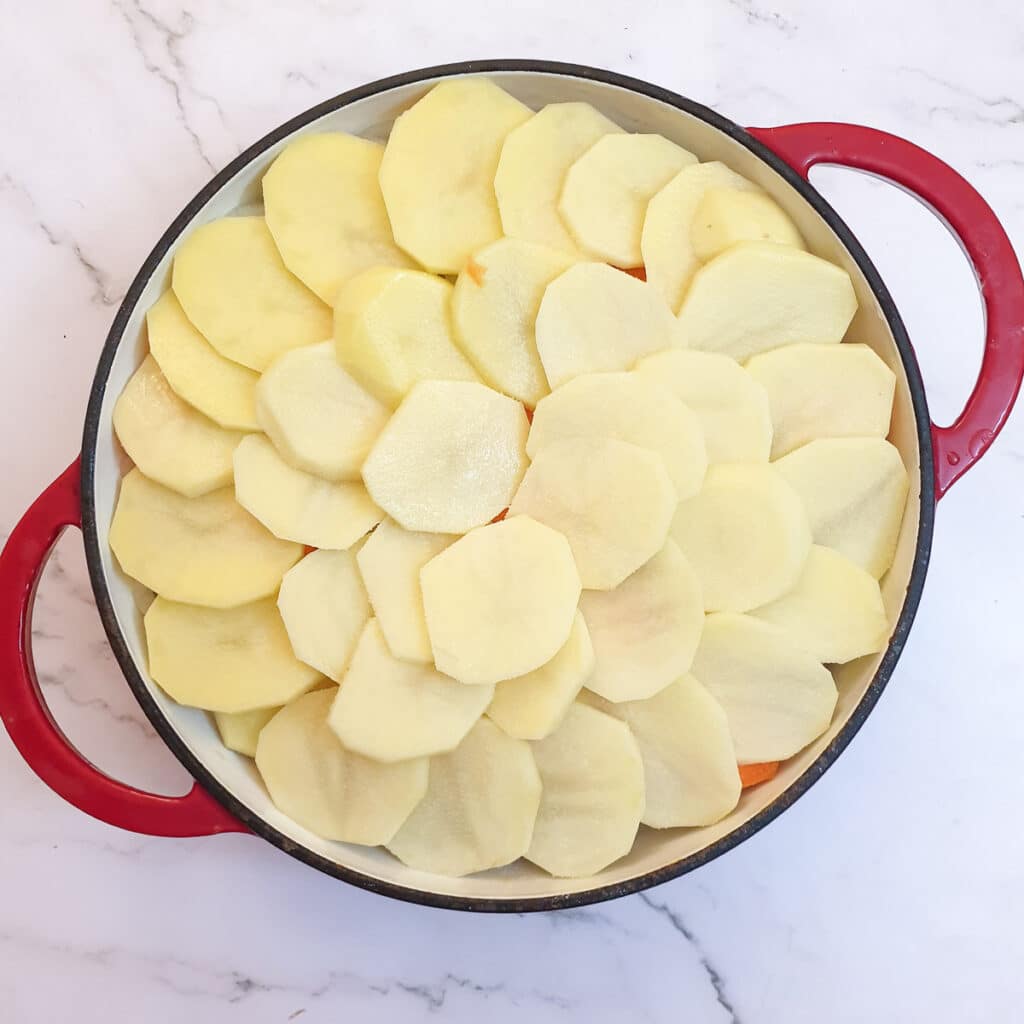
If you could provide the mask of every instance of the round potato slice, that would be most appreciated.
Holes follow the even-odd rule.
[[[656,291],[645,283],[604,264],[580,263],[570,268],[549,285],[542,299],[535,326],[537,348],[550,388],[555,389],[580,374],[630,369],[639,357],[672,347],[676,344],[676,325],[667,306]]]
[[[260,731],[280,709],[280,705],[266,708],[259,708],[248,711],[236,712],[215,712],[214,717],[218,732],[224,745],[231,750],[251,758],[255,756]]]
[[[600,590],[613,589],[663,547],[677,502],[676,490],[660,456],[649,450],[611,437],[581,437],[552,442],[537,452],[510,507],[510,515],[528,515],[567,536],[584,588]]]
[[[771,465],[723,464],[710,467],[701,493],[679,505],[672,524],[671,535],[695,569],[701,584],[706,611],[747,611],[776,599],[795,585],[802,571],[812,542],[808,518],[798,495]]]
[[[147,356],[129,380],[115,403],[112,420],[115,433],[126,453],[148,477],[187,497],[196,497],[230,484],[232,479],[232,453],[244,435],[237,431],[226,430],[204,416],[174,393],[152,356]]]
[[[195,229],[178,248],[173,265],[172,288],[187,317],[221,355],[260,372],[285,350],[320,341],[331,334],[331,310],[285,268],[263,216],[241,216],[219,219]]]
[[[277,539],[236,502],[230,487],[195,498],[184,497],[148,479],[136,468],[123,478],[109,533],[109,545],[124,573],[170,600],[222,608],[242,604],[275,593],[284,573],[302,556],[302,546]]]
[[[266,222],[286,266],[327,304],[332,305],[343,282],[358,272],[376,266],[407,267],[413,263],[394,241],[378,178],[384,145],[342,132],[327,132],[303,136],[288,144],[267,170],[262,182]]]
[[[150,674],[163,690],[178,703],[211,711],[236,712],[279,706],[313,687],[321,678],[319,671],[297,660],[272,597],[227,609],[194,606],[157,597],[144,616]]]
[[[509,132],[531,117],[531,110],[493,83],[483,78],[459,77],[440,82],[394,121],[380,168],[380,186],[397,243],[428,269],[440,274],[459,272],[472,252],[503,234],[493,184],[502,145]]]
[[[255,756],[257,766],[275,805],[286,815],[321,838],[372,846],[389,842],[427,792],[430,762],[425,758],[414,758],[395,764],[382,764],[346,749],[327,724],[327,716],[336,691],[324,690],[304,695],[279,712],[261,732]]]
[[[418,383],[389,420],[362,467],[363,478],[372,499],[406,530],[458,534],[489,522],[508,506],[525,472],[527,460],[525,447],[529,424],[523,405],[483,385],[469,382],[431,380]]]
[[[640,751],[628,725],[594,708],[578,702],[572,705],[558,729],[532,747],[542,785],[542,796],[526,858],[555,877],[582,877],[595,874],[630,851],[644,810],[644,772]]]
[[[708,616],[693,666],[693,674],[725,709],[739,764],[784,760],[795,754],[828,729],[838,696],[832,676],[809,652],[798,646],[782,628],[745,615],[722,613]]]
[[[558,210],[578,245],[590,255],[622,268],[630,268],[642,264],[641,237],[648,201],[684,167],[697,162],[697,157],[661,136],[654,134],[605,134],[567,170]]]
[[[484,685],[525,675],[550,661],[568,640],[580,594],[580,580],[566,537],[526,516],[515,516],[468,533],[426,564],[420,574],[427,625],[437,668],[462,683]]]
[[[689,669],[703,628],[704,616],[700,585],[695,573],[675,543],[669,540],[661,550],[643,566],[611,591],[587,590],[582,594],[580,608],[588,624],[595,653],[594,669],[585,684],[588,689],[613,702],[640,700],[653,696]]]
[[[744,189],[712,187],[706,190],[697,207],[690,229],[690,239],[695,255],[702,261],[710,260],[735,244],[746,241],[767,241],[791,246],[802,250],[806,248],[798,230],[793,222],[777,203],[762,193]]]
[[[505,735],[498,727],[485,718],[478,722],[454,752],[431,759],[427,794],[386,847],[406,865],[417,870],[457,877],[508,864],[524,855],[529,845],[541,797],[541,782],[529,743]]]

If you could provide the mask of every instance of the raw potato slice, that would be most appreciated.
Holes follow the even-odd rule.
[[[889,635],[889,627],[880,589],[874,577],[841,554],[826,547],[813,545],[801,576],[794,588],[777,600],[752,612],[755,617],[783,628],[798,643],[823,663],[840,664],[884,649]]]
[[[602,136],[623,130],[588,104],[580,102],[548,104],[508,134],[504,142],[494,181],[494,187],[505,235],[556,248],[576,258],[581,258],[582,254],[558,213],[558,202],[568,168]]]
[[[670,533],[696,571],[702,586],[705,610],[744,612],[774,600],[796,585],[804,566],[812,542],[808,519],[798,494],[771,465],[745,464],[721,464],[710,468],[701,493],[679,505]]]
[[[556,728],[594,668],[594,652],[586,622],[581,614],[577,613],[568,639],[559,652],[548,662],[530,673],[498,683],[487,714],[507,734],[521,739],[532,740],[542,739]]]
[[[384,428],[363,466],[363,478],[372,499],[406,530],[445,533],[462,533],[489,522],[508,506],[525,471],[527,462],[525,447],[529,425],[523,405],[478,383],[430,380],[416,385]]]
[[[487,79],[463,77],[443,81],[397,118],[391,130],[380,169],[380,184],[396,241],[419,262],[436,273],[458,273],[474,250],[502,236],[502,227],[493,185],[502,145],[508,133],[531,117],[531,110]]]
[[[294,468],[284,461],[271,443],[263,435],[251,434],[239,444],[234,456],[236,500],[277,537],[318,548],[347,549],[383,518],[383,514],[370,498],[363,484],[355,481],[332,483]]]
[[[330,309],[289,272],[282,261],[263,216],[226,217],[195,229],[178,248],[173,264],[172,287],[188,319],[222,356],[261,372],[283,351],[329,338],[331,330]]]
[[[226,430],[204,416],[176,395],[151,356],[147,356],[128,382],[115,403],[112,420],[115,433],[126,453],[147,476],[186,497],[196,497],[230,484],[232,477],[232,453],[244,435],[239,432]]]
[[[529,743],[508,736],[487,719],[481,719],[454,752],[432,759],[426,796],[386,847],[406,865],[417,870],[458,877],[508,864],[522,856],[529,845],[541,797],[541,782]]]
[[[580,580],[566,537],[528,517],[515,515],[465,535],[425,565],[420,574],[427,625],[437,668],[462,683],[484,685],[515,678],[539,668],[555,656],[569,638],[580,594]]]
[[[559,204],[559,212],[580,248],[592,256],[624,269],[642,264],[641,237],[648,201],[684,167],[697,162],[696,156],[658,134],[605,134],[567,170]]]
[[[327,304],[332,305],[343,282],[363,270],[378,266],[407,267],[413,262],[395,243],[378,179],[384,145],[339,131],[304,136],[288,144],[267,170],[262,182],[266,222],[286,266]]]
[[[358,553],[357,562],[375,616],[391,652],[396,658],[430,664],[434,659],[425,618],[420,581],[420,571],[424,565],[446,548],[456,539],[455,535],[406,531],[387,518],[373,532]]]
[[[319,671],[297,660],[272,597],[225,610],[179,603],[157,596],[144,616],[150,674],[163,690],[178,703],[211,711],[238,712],[282,705],[313,687],[321,679]]]
[[[784,760],[798,752],[828,729],[838,695],[831,674],[811,654],[793,642],[784,630],[746,615],[724,613],[708,616],[693,667],[693,674],[725,709],[738,760],[740,764]]]
[[[584,588],[603,590],[614,588],[663,547],[677,502],[676,491],[660,456],[651,451],[613,438],[583,437],[552,442],[536,454],[510,507],[510,516],[528,515],[567,536]]]
[[[198,498],[186,498],[148,479],[136,468],[123,477],[109,533],[109,545],[124,573],[170,600],[221,608],[239,605],[274,593],[286,571],[303,555],[301,545],[277,539],[235,501],[233,491],[227,487]]]
[[[806,248],[795,224],[776,202],[764,194],[747,190],[713,187],[705,192],[695,212],[690,231],[691,244],[698,260],[708,261],[735,244],[746,241],[767,241],[791,246],[801,250]]]
[[[452,309],[455,334],[462,349],[488,384],[532,407],[550,390],[537,350],[535,324],[541,301],[548,284],[568,268],[571,259],[557,250],[505,237],[475,253],[455,284]]]
[[[370,604],[357,568],[355,555],[349,551],[316,550],[311,552],[284,575],[277,600],[278,608],[296,657],[335,681],[340,683],[358,641],[370,617]]]
[[[641,700],[657,693],[689,669],[700,638],[704,617],[700,585],[695,573],[675,543],[669,540],[658,554],[613,590],[604,592],[589,590],[582,594],[580,607],[589,627],[595,653],[595,667],[585,686],[612,702]]]
[[[628,725],[588,705],[575,703],[569,710],[558,729],[532,747],[543,789],[540,804],[526,858],[555,877],[581,877],[594,875],[630,851],[644,810],[644,773],[640,751]]]
[[[772,441],[772,424],[767,392],[743,367],[727,356],[695,350],[675,349],[645,357],[637,363],[636,372],[670,389],[697,417],[703,430],[708,462],[766,462],[769,458]]]
[[[774,465],[800,496],[808,514],[814,542],[835,549],[879,579],[891,565],[904,512],[909,485],[908,475],[897,448],[881,438],[856,438],[852,439],[825,439],[812,442],[784,457]]]
[[[708,466],[702,427],[696,415],[650,375],[619,372],[582,375],[573,379],[542,400],[536,408],[527,443],[527,453],[533,458],[552,442],[575,437],[604,437],[615,438],[650,450],[660,455],[681,501],[699,490]]]
[[[148,311],[146,318],[150,351],[170,385],[181,398],[223,427],[247,431],[259,429],[255,411],[255,389],[259,376],[253,371],[221,356],[195,328],[185,315],[173,291],[166,291]]]
[[[214,716],[218,732],[224,745],[231,750],[251,758],[255,756],[259,735],[262,729],[279,710],[280,705],[239,712],[215,712]]]
[[[614,704],[597,698],[587,698],[593,705],[628,724],[637,743],[643,763],[645,786],[645,806],[642,823],[653,828],[693,827],[714,824],[734,809],[739,800],[741,783],[727,717],[722,707],[692,675],[684,675],[649,699]]]
[[[721,352],[742,362],[757,353],[795,343],[839,344],[857,310],[857,300],[848,274],[843,269],[807,252],[769,242],[744,242],[732,247],[696,272],[679,312],[679,329],[682,343],[691,348]]]
[[[889,431],[895,388],[895,374],[870,347],[860,344],[833,346],[799,343],[756,356],[747,363],[747,371],[768,391],[774,434],[772,458],[778,458],[812,440],[827,437],[885,437]]]
[[[673,311],[678,311],[690,281],[701,263],[691,245],[690,234],[695,213],[706,190],[716,186],[755,191],[755,186],[720,162],[708,162],[686,166],[649,201],[644,221],[641,243],[642,262],[646,269],[647,281],[662,294]]]
[[[335,305],[334,334],[337,360],[360,384],[388,406],[395,407],[418,380],[428,379],[477,380],[477,373],[453,341],[449,309],[453,286],[444,279],[420,272],[377,268],[353,277],[341,290]]]
[[[275,805],[290,818],[324,839],[374,846],[389,842],[427,792],[429,764],[426,758],[409,759],[396,764],[382,764],[345,749],[326,722],[335,693],[332,689],[304,695],[279,712],[260,734],[255,761]]]

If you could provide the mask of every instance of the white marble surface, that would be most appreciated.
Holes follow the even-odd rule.
[[[91,821],[47,792],[0,735],[0,1019],[17,1024],[142,1020],[148,1022],[506,1021],[809,1022],[1019,1020],[1024,954],[1024,829],[1019,818],[1024,768],[1020,585],[1024,536],[1024,416],[1017,416],[985,460],[940,506],[931,574],[914,632],[889,690],[859,737],[819,785],[765,832],[701,871],[642,896],[562,915],[488,918],[426,910],[379,899],[317,874],[255,839],[238,836],[189,841],[138,838]],[[534,56],[604,65],[669,86],[750,125],[818,118],[859,121],[904,134],[943,156],[980,186],[1020,246],[1024,241],[1024,12],[1016,0],[867,0],[846,6],[809,0],[525,1],[512,13],[468,0],[239,3],[162,0],[56,1],[16,6],[7,0],[0,49],[0,429],[3,442],[0,529],[5,535],[32,498],[73,457],[97,353],[121,295],[160,231],[217,167],[277,123],[342,89],[410,67],[472,57]],[[981,315],[973,280],[957,248],[925,211],[892,188],[831,169],[815,177],[859,234],[890,284],[915,339],[936,413],[950,419],[967,392],[980,354]],[[77,533],[63,539],[40,590],[35,647],[47,694],[59,719],[90,757],[119,777],[169,793],[184,791],[187,778],[133,704],[106,647],[90,595]]]

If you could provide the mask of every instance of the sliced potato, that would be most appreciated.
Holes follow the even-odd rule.
[[[881,577],[892,563],[909,489],[908,475],[898,450],[880,437],[815,440],[779,460],[775,465],[779,472],[800,495],[808,515],[814,542],[837,550],[877,578]]]
[[[497,726],[482,718],[454,751],[431,760],[427,794],[387,846],[397,858],[413,869],[457,877],[508,864],[522,856],[529,846],[541,797],[541,782],[529,743],[505,735]]]
[[[244,435],[240,432],[222,428],[182,400],[171,388],[153,357],[148,355],[129,380],[115,403],[112,420],[115,433],[126,453],[147,476],[186,497],[196,497],[232,483],[232,453]]]
[[[276,538],[236,502],[230,487],[195,498],[184,497],[148,479],[136,468],[123,477],[109,533],[109,545],[124,573],[170,600],[221,608],[239,605],[275,592],[285,572],[302,556],[302,546]]]
[[[280,711],[260,733],[255,761],[275,805],[287,816],[323,839],[374,846],[389,842],[427,792],[429,764],[427,758],[414,758],[394,764],[379,763],[346,749],[327,724],[327,716],[335,695],[334,689],[305,694]]]
[[[641,237],[648,201],[685,166],[697,163],[697,157],[658,134],[605,134],[570,166],[566,174],[559,204],[559,212],[579,247],[589,255],[622,268],[636,267],[642,263]]]
[[[555,732],[532,746],[542,785],[542,796],[526,858],[556,877],[581,877],[594,875],[630,851],[644,810],[644,772],[640,751],[628,725],[592,707],[578,702],[574,703]]]
[[[252,369],[263,371],[280,353],[331,336],[331,310],[285,268],[263,216],[236,216],[213,221],[193,230],[176,251],[171,285],[187,317],[220,354]]]
[[[768,396],[763,387],[734,360],[721,354],[684,349],[673,349],[646,357],[637,363],[636,373],[651,378],[672,391],[698,418],[703,431],[708,462],[767,462],[772,442],[772,424]]]
[[[747,370],[768,392],[774,435],[771,458],[778,458],[812,440],[827,437],[884,437],[888,434],[895,390],[895,374],[870,347],[860,344],[830,346],[815,344],[795,344],[756,356],[747,363]]]
[[[848,274],[843,269],[807,252],[769,242],[746,242],[737,244],[700,268],[695,274],[678,314],[681,342],[691,348],[720,352],[742,361],[757,353],[795,343],[839,344],[857,310],[857,300]]]
[[[794,755],[828,729],[838,696],[831,674],[781,628],[746,615],[723,613],[708,616],[693,667],[693,674],[725,709],[738,760],[740,764],[782,760]]]
[[[214,717],[218,732],[224,745],[231,750],[251,758],[255,756],[260,731],[280,709],[280,705],[266,708],[259,708],[248,711],[234,712],[215,712]]]
[[[584,588],[606,590],[615,587],[652,557],[664,544],[677,502],[675,489],[659,454],[610,437],[580,437],[551,442],[536,454],[510,507],[511,516],[527,515],[567,536]]]
[[[508,133],[531,117],[531,110],[492,82],[482,78],[460,77],[442,81],[394,121],[380,168],[380,186],[397,243],[427,268],[439,274],[459,272],[473,251],[502,236],[502,227],[493,185],[503,142]]]
[[[530,426],[522,404],[479,383],[431,380],[418,382],[391,418],[374,445],[362,468],[363,478],[371,497],[401,526],[411,531],[461,533],[489,522],[508,506],[526,469],[526,438]]]
[[[735,244],[746,241],[767,241],[791,246],[802,250],[806,248],[798,230],[793,222],[777,203],[762,193],[744,189],[712,187],[706,190],[696,209],[690,230],[690,240],[695,254],[700,261],[710,260]]]
[[[484,685],[519,677],[544,665],[565,645],[572,627],[580,594],[580,580],[566,537],[526,516],[514,515],[504,520],[478,529],[461,538],[422,567],[420,575],[427,626],[437,668],[462,683]]]
[[[746,611],[775,600],[795,585],[804,567],[811,544],[811,533],[806,512],[798,494],[773,467],[750,463],[711,466],[701,493],[679,505],[670,533],[696,571],[703,593],[705,611]]]

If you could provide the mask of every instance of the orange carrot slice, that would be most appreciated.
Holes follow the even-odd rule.
[[[775,776],[780,766],[780,761],[753,763],[739,765],[739,771],[742,788],[747,788],[769,780]]]

